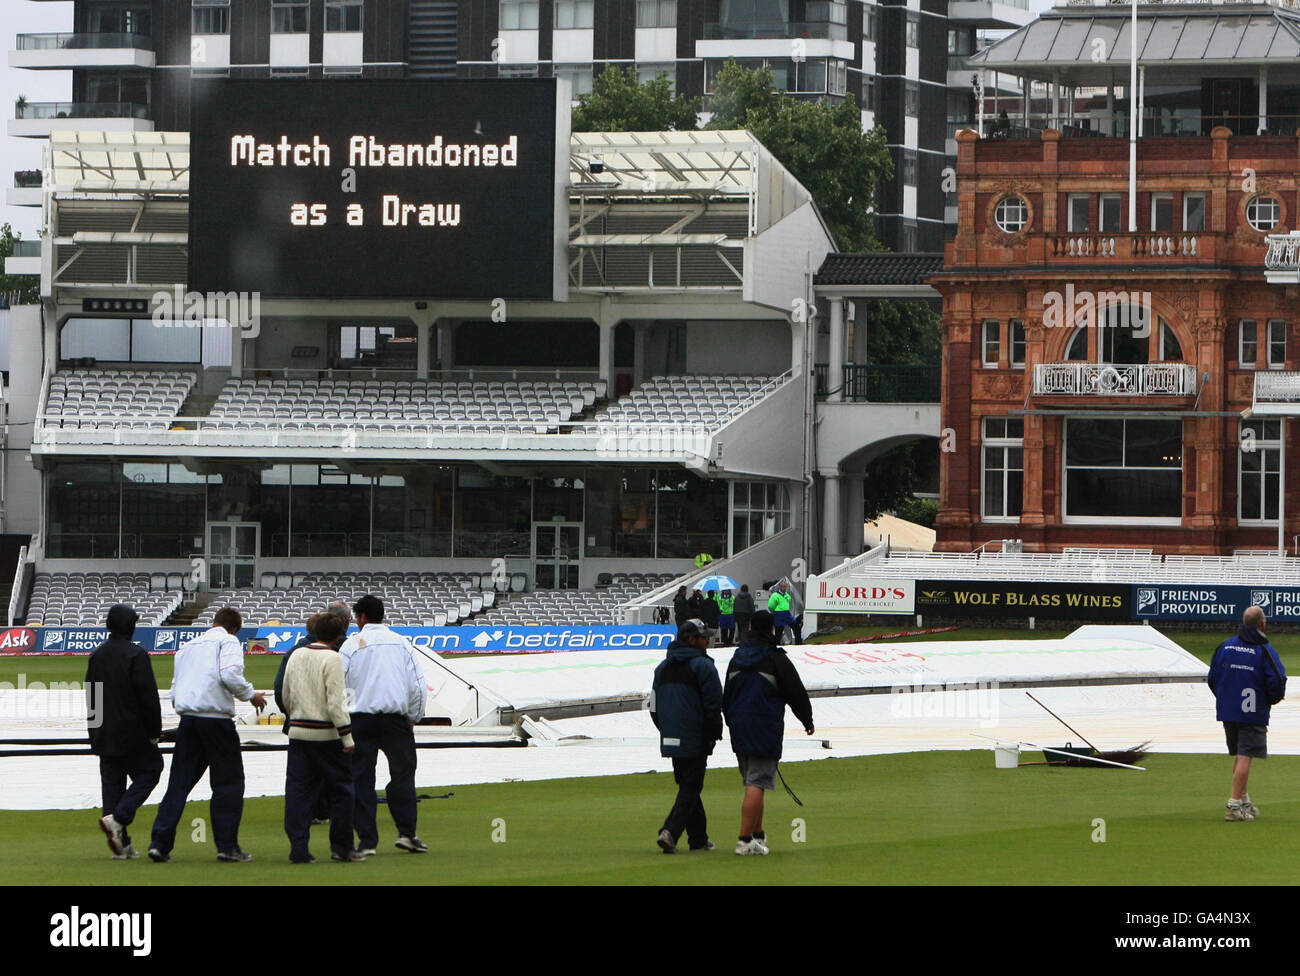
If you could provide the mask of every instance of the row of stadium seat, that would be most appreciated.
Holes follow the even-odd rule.
[[[189,372],[155,371],[130,371],[119,373],[96,369],[57,372],[51,378],[45,409],[48,423],[68,428],[92,426],[117,426],[130,421],[133,427],[166,429],[169,422],[176,417],[196,381],[196,374]],[[128,418],[149,418],[145,420],[128,421]]]
[[[103,626],[108,608],[117,603],[129,603],[140,614],[140,626],[158,626],[184,602],[185,595],[179,583],[174,589],[152,584],[161,575],[166,582],[167,574],[131,573],[38,573],[35,578],[26,616],[27,624],[49,626]]]

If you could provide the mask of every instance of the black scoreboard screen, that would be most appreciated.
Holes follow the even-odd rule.
[[[568,120],[554,79],[445,81],[201,79],[193,83],[191,111],[189,231],[189,289],[200,292],[257,292],[270,297],[542,299],[557,297],[557,217],[567,205]]]

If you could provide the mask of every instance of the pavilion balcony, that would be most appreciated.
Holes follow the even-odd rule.
[[[1091,398],[1160,396],[1165,397],[1188,397],[1196,395],[1197,371],[1195,366],[1182,363],[1118,364],[1067,362],[1034,365],[1033,391],[1034,397],[1087,397]]]
[[[1087,264],[1112,261],[1124,264],[1140,261],[1164,265],[1182,263],[1213,266],[1221,261],[1223,248],[1222,235],[1206,231],[1183,232],[1152,231],[1135,233],[1081,233],[1049,234],[1044,236],[1045,258],[1053,262]]]

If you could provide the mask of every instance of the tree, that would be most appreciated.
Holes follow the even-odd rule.
[[[696,129],[697,125],[698,100],[681,95],[673,96],[671,84],[664,73],[644,84],[638,83],[634,69],[610,65],[594,77],[592,92],[580,95],[572,114],[572,131],[656,131]]]
[[[856,102],[849,96],[834,105],[816,101],[802,101],[773,90],[773,74],[769,68],[745,69],[731,59],[714,78],[714,93],[707,107],[713,113],[707,127],[714,129],[748,129],[810,193],[841,251],[876,250],[873,215],[876,184],[893,176],[893,166],[884,131],[879,126],[864,133]]]
[[[10,304],[23,304],[39,302],[40,276],[28,275],[0,274],[0,295]],[[9,223],[5,223],[0,228],[0,261],[11,256],[20,237],[14,234]]]

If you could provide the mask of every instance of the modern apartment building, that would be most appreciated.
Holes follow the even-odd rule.
[[[664,72],[680,92],[708,96],[715,73],[728,59],[773,69],[776,85],[794,97],[836,100],[852,95],[861,108],[863,126],[885,127],[896,175],[877,192],[878,237],[894,251],[938,251],[955,218],[955,201],[943,177],[956,152],[955,129],[974,119],[974,87],[965,60],[976,48],[977,32],[1014,28],[1029,22],[1028,0],[884,0],[878,3],[858,0],[76,0],[70,33],[18,35],[9,56],[12,67],[72,71],[72,101],[17,105],[8,135],[39,137],[68,129],[175,131],[187,129],[191,80],[204,75],[239,77],[568,77],[577,93],[590,89],[595,73],[612,64],[632,67],[646,80]],[[29,193],[11,202],[36,203],[40,194]]]

